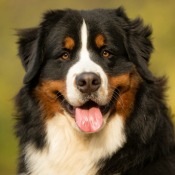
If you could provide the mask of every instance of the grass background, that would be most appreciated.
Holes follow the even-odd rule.
[[[175,14],[175,0],[129,0],[57,0],[31,0],[27,1],[21,0],[0,0],[0,175],[14,175],[16,171],[17,157],[18,150],[17,147],[17,141],[13,133],[13,128],[15,121],[13,117],[14,111],[13,102],[13,98],[22,85],[22,80],[24,73],[20,62],[17,56],[17,48],[16,43],[17,39],[15,35],[14,29],[19,28],[24,28],[36,26],[39,22],[43,12],[50,9],[59,9],[68,8],[81,9],[104,8],[116,8],[121,5],[124,6],[129,16],[133,18],[140,16],[144,19],[145,23],[151,25],[153,29],[153,40],[155,48],[150,64],[150,68],[157,76],[166,74],[169,79],[167,95],[167,101],[172,112],[175,113],[175,37],[174,33],[175,29],[175,24],[174,20]],[[174,117],[173,119],[175,124]]]

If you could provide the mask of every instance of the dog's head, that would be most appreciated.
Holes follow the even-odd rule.
[[[132,20],[128,19],[122,8],[114,10],[98,10],[86,11],[62,10],[51,11],[45,14],[42,23],[36,28],[23,30],[19,31],[19,54],[26,72],[24,79],[24,85],[34,88],[33,94],[39,99],[41,107],[43,111],[44,118],[48,119],[52,117],[57,113],[65,113],[69,116],[72,123],[76,123],[79,129],[85,132],[95,132],[99,130],[105,125],[106,121],[116,113],[122,116],[124,120],[129,115],[133,109],[135,96],[141,82],[144,81],[149,82],[154,81],[154,78],[148,69],[147,65],[152,51],[152,45],[149,38],[152,30],[148,27],[144,27],[141,19]]]

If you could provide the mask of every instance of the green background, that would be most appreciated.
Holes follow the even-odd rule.
[[[121,5],[124,6],[129,16],[133,18],[140,16],[144,19],[145,23],[151,25],[153,29],[153,34],[152,39],[154,43],[155,49],[151,59],[150,68],[157,76],[166,74],[169,80],[167,95],[167,102],[172,112],[175,113],[175,21],[175,0],[0,0],[0,175],[14,175],[16,171],[17,157],[18,150],[17,147],[17,141],[14,136],[13,132],[13,128],[15,121],[13,115],[14,115],[13,98],[22,85],[22,80],[24,73],[20,62],[17,56],[17,48],[16,44],[17,38],[15,35],[15,29],[20,28],[24,28],[36,26],[39,22],[43,12],[50,9],[61,9],[66,8],[81,9],[104,8],[116,8]],[[175,124],[174,117],[173,120]]]

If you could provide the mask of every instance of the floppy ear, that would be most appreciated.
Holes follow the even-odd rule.
[[[148,68],[150,57],[153,50],[153,47],[150,36],[151,36],[152,32],[151,28],[149,26],[145,26],[143,25],[143,21],[139,18],[136,19],[130,22],[129,28],[130,26],[129,35],[129,39],[127,42],[127,46],[129,58],[135,63],[139,72],[143,78],[149,82],[151,82],[155,81],[155,77],[152,74]]]
[[[19,49],[18,53],[21,59],[21,61],[26,71],[26,74],[23,81],[26,84],[30,83],[36,76],[40,68],[44,58],[43,59],[44,51],[44,44],[45,36],[47,36],[51,27],[55,25],[63,16],[65,13],[65,11],[60,10],[56,10],[54,11],[50,11],[44,14],[43,19],[43,20],[38,28],[34,28],[28,29],[18,30],[18,32],[17,34],[19,38],[18,43],[19,46],[18,51]]]
[[[18,52],[19,55],[22,63],[26,71],[26,74],[23,81],[24,81],[25,84],[27,84],[34,78],[38,71],[42,62],[38,51],[39,39],[39,29],[37,28],[33,28],[31,29],[27,29],[19,30],[18,33],[19,38],[18,43],[19,47]]]
[[[149,82],[153,82],[155,79],[151,72],[149,71],[148,66],[150,56],[153,50],[153,46],[150,37],[152,33],[152,31],[150,27],[149,26],[145,26],[143,25],[143,21],[139,18],[138,18],[134,20],[130,20],[125,13],[123,8],[119,8],[117,11],[117,15],[120,19],[121,24],[126,33],[125,39],[124,43],[130,60],[135,64],[138,71],[142,77],[143,78]]]

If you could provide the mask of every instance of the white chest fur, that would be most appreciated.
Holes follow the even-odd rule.
[[[66,117],[62,115],[57,115],[47,122],[47,145],[42,151],[37,149],[31,144],[26,147],[26,155],[27,167],[32,171],[32,175],[86,175],[96,175],[98,169],[97,165],[98,161],[102,158],[108,157],[122,147],[125,142],[125,135],[123,129],[123,122],[121,117],[117,115],[113,117],[99,133],[87,135],[79,132],[74,129]]]

